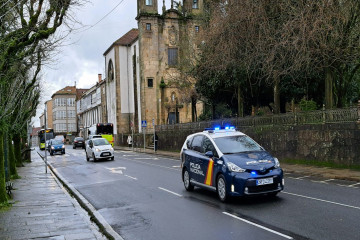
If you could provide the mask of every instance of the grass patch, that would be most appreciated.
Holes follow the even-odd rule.
[[[4,212],[10,210],[10,209],[12,206],[12,204],[7,202],[3,203],[0,203],[0,212]]]
[[[343,164],[339,164],[331,162],[323,162],[315,160],[294,159],[293,159],[283,159],[280,161],[286,163],[291,164],[295,164],[311,166],[324,167],[332,168],[337,169],[349,169],[353,170],[360,171],[360,165],[355,165],[351,166]]]
[[[15,175],[11,175],[11,178],[12,180],[21,179],[21,178],[22,177],[17,174],[13,174]]]

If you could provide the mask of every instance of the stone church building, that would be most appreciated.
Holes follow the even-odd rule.
[[[190,81],[182,76],[180,70],[186,62],[191,61],[191,56],[196,50],[194,39],[200,30],[201,20],[197,19],[203,12],[203,0],[183,0],[183,6],[179,9],[175,9],[172,2],[171,8],[166,11],[165,4],[163,0],[162,14],[158,14],[158,0],[138,0],[138,12],[137,17],[139,33],[139,44],[140,50],[139,54],[141,87],[141,118],[151,123],[154,118],[156,125],[163,124],[182,123],[191,122],[193,118],[192,114],[200,115],[203,110],[203,103],[196,101],[191,102],[189,96],[191,89],[179,89],[178,86],[185,82]],[[196,106],[196,112],[192,112],[192,104]]]
[[[198,17],[203,13],[203,0],[183,0],[182,8],[174,8],[173,2],[170,9],[166,9],[163,1],[162,13],[158,14],[158,0],[137,0],[137,13],[138,29],[132,29],[114,43],[105,51],[106,91],[107,121],[114,124],[114,133],[116,141],[123,138],[133,130],[137,133],[142,132],[141,121],[146,119],[148,131],[153,128],[153,120],[156,125],[165,124],[183,123],[190,122],[203,112],[203,103],[190,97],[193,90],[194,80],[183,77],[180,70],[184,63],[189,63],[196,52],[195,38],[201,29],[201,21]],[[180,88],[178,86],[188,86]]]

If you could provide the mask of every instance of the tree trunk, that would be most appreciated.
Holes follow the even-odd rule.
[[[192,97],[191,99],[192,115],[192,122],[197,122],[197,114],[196,103],[196,101],[197,103],[196,98]]]
[[[5,177],[4,160],[4,149],[3,134],[0,130],[0,203],[4,203],[7,202],[7,198],[5,181]]]
[[[16,164],[17,167],[21,167],[23,166],[22,163],[21,148],[21,144],[20,139],[21,141],[20,135],[18,133],[13,136],[14,138],[14,153]]]
[[[326,69],[325,78],[325,107],[326,109],[330,109],[333,108],[333,75],[332,71],[328,68]]]
[[[244,111],[242,110],[244,110],[244,106],[242,96],[241,88],[239,85],[237,91],[238,107],[238,117],[243,117],[244,113],[243,115]]]
[[[9,135],[8,139],[9,159],[9,166],[11,174],[11,175],[16,177],[18,176],[16,166],[16,161],[14,153],[14,147],[12,143],[12,139]]]
[[[279,77],[277,77],[274,82],[274,112],[275,114],[279,114],[280,112],[280,81]]]

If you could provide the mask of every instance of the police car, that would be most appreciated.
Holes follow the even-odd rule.
[[[284,185],[283,172],[281,168],[278,159],[270,155],[265,149],[244,133],[236,131],[234,127],[226,127],[223,129],[218,128],[206,129],[205,131],[193,134],[188,136],[183,146],[180,154],[182,171],[182,177],[186,191],[192,191],[195,186],[205,188],[217,192],[219,199],[224,202],[230,197],[249,195],[267,194],[273,196],[284,189]]]

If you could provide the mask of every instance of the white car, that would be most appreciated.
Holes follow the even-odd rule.
[[[93,138],[95,139],[91,139],[86,142],[86,148],[85,150],[86,154],[86,158],[87,162],[91,158],[95,161],[102,159],[107,159],[114,160],[114,150],[110,143],[105,139],[103,138]]]

